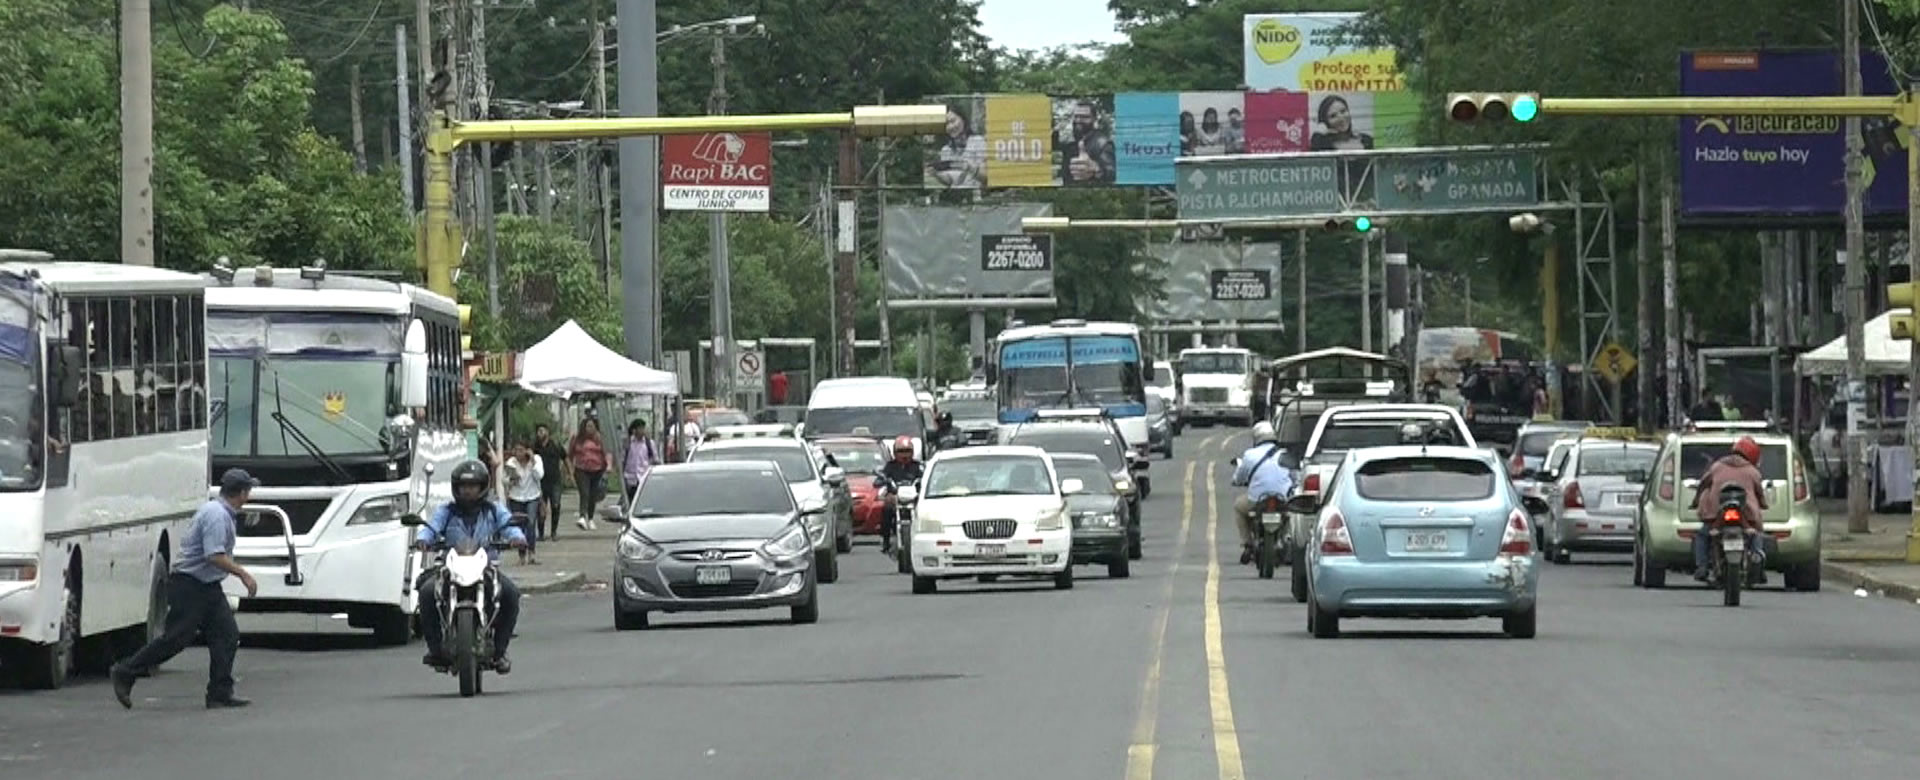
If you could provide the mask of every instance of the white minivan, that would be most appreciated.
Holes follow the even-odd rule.
[[[914,443],[916,459],[924,461],[928,455],[927,439],[929,422],[917,393],[908,380],[896,377],[857,377],[824,380],[814,387],[801,431],[806,439],[852,436],[890,442],[902,434],[911,437]]]

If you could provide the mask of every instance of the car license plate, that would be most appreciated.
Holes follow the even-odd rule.
[[[1444,552],[1449,548],[1447,532],[1442,531],[1432,532],[1410,532],[1406,535],[1403,548],[1407,552]]]
[[[1722,550],[1729,552],[1740,552],[1745,550],[1745,542],[1744,533],[1722,536]]]
[[[1617,506],[1628,506],[1633,504],[1636,497],[1634,494],[1626,493],[1615,493],[1613,503]]]
[[[1270,528],[1278,528],[1284,523],[1285,517],[1282,513],[1263,513],[1261,518],[1263,526]]]
[[[975,548],[975,553],[978,557],[987,558],[997,558],[1004,557],[1005,553],[1005,544],[978,544]]]
[[[724,566],[701,566],[696,568],[696,584],[703,585],[723,585],[731,583],[732,567]]]

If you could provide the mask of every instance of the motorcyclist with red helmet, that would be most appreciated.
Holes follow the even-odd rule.
[[[914,456],[915,447],[912,437],[902,434],[895,439],[892,446],[894,458],[881,468],[879,476],[887,482],[887,488],[892,492],[903,486],[918,485],[924,472],[923,466]],[[883,542],[882,553],[891,554],[894,550],[897,515],[893,502],[888,502],[884,510],[884,517],[881,527]]]
[[[1764,554],[1761,532],[1762,512],[1768,508],[1763,475],[1759,468],[1763,448],[1751,437],[1743,436],[1734,444],[1730,453],[1715,460],[1701,476],[1694,499],[1696,515],[1702,524],[1700,532],[1695,534],[1692,547],[1695,565],[1694,578],[1703,582],[1709,579],[1709,540],[1708,525],[1719,513],[1720,489],[1730,485],[1737,485],[1745,490],[1747,503],[1743,516],[1748,529],[1748,549]],[[1764,568],[1757,566],[1752,569],[1755,582],[1764,583]]]

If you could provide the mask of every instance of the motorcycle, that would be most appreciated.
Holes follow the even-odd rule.
[[[1285,553],[1285,545],[1288,538],[1287,524],[1288,516],[1284,511],[1284,500],[1277,496],[1266,496],[1253,508],[1259,521],[1257,546],[1255,559],[1260,579],[1272,579]]]
[[[450,548],[443,546],[436,548],[434,560],[421,572],[418,587],[436,587],[438,591],[444,650],[451,656],[451,665],[443,667],[435,666],[436,671],[457,676],[461,697],[470,697],[483,692],[482,673],[495,668],[493,624],[498,613],[498,565],[488,552],[506,547],[504,542],[497,540],[484,545],[468,538]],[[425,524],[417,515],[408,515],[402,522],[410,528]]]
[[[896,485],[889,483],[884,486],[886,498],[894,512],[894,548],[893,552],[897,566],[897,572],[901,574],[912,574],[910,555],[910,538],[914,518],[913,513],[914,496],[910,493],[906,496],[901,495],[902,490],[914,491],[914,485]]]
[[[1742,589],[1751,586],[1750,579],[1760,562],[1758,558],[1759,550],[1749,549],[1747,529],[1744,516],[1747,499],[1747,490],[1737,485],[1727,485],[1719,492],[1719,510],[1714,519],[1710,520],[1703,532],[1709,534],[1709,587],[1720,587],[1723,592],[1723,606],[1734,607],[1740,606]]]

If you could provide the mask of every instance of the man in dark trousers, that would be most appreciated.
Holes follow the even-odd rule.
[[[239,639],[238,627],[221,583],[230,574],[239,578],[249,597],[257,595],[257,581],[232,558],[236,535],[236,517],[259,482],[241,469],[230,469],[221,478],[218,497],[201,506],[179,545],[180,556],[172,565],[166,588],[168,610],[162,635],[110,670],[114,696],[123,707],[132,708],[131,692],[137,678],[148,673],[183,650],[197,633],[204,633],[211,661],[205,703],[208,709],[242,707],[252,702],[234,696],[232,670]]]
[[[533,536],[540,540],[556,540],[559,524],[564,471],[570,467],[565,449],[552,438],[550,426],[541,424],[536,427],[535,441],[533,445],[534,454],[541,459],[542,473],[542,493],[545,519],[535,518]]]

